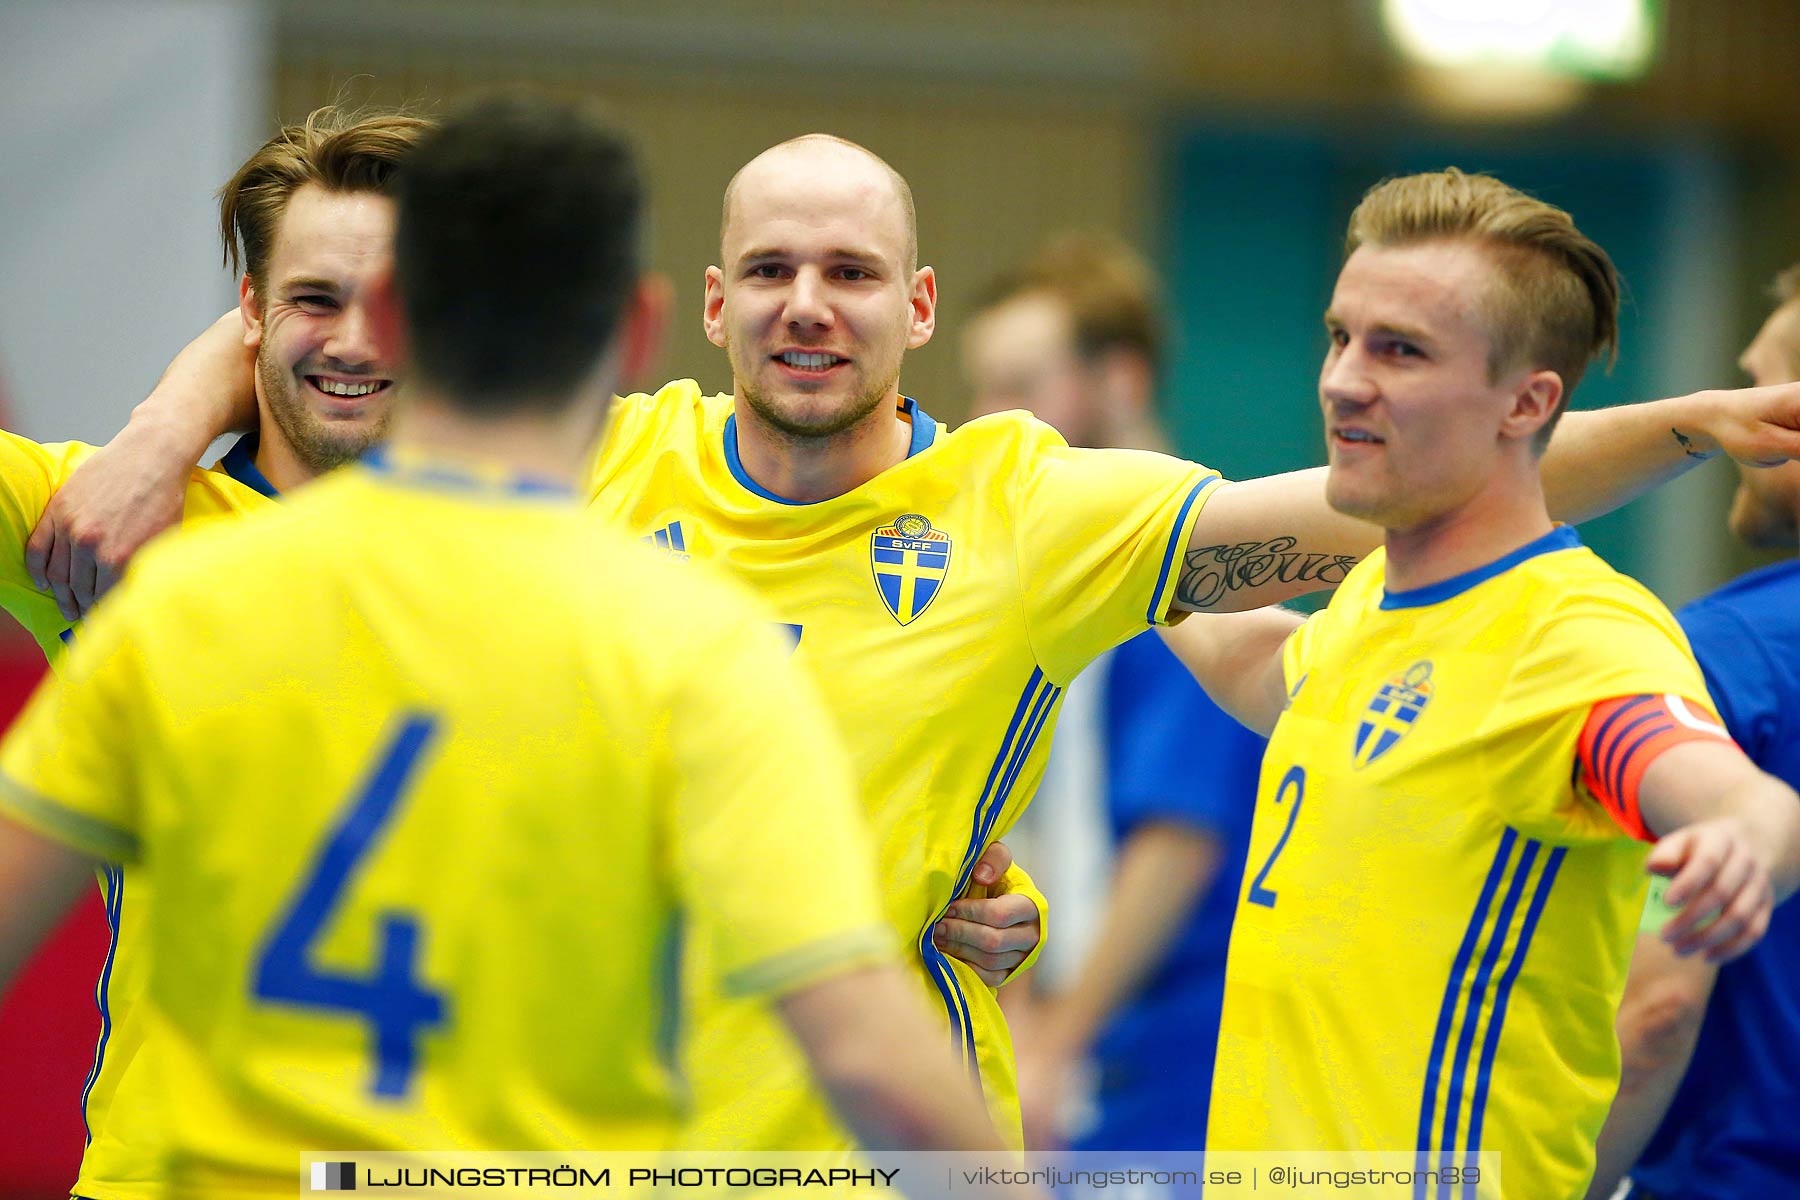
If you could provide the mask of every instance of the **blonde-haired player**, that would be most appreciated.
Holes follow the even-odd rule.
[[[1228,645],[1201,626],[1171,636],[1198,675],[1254,728],[1272,729],[1228,967],[1207,1148],[1412,1152],[1415,1173],[1385,1195],[1579,1196],[1594,1167],[1594,1141],[1620,1073],[1614,1021],[1649,869],[1671,877],[1671,941],[1686,953],[1741,954],[1765,929],[1773,897],[1800,883],[1800,811],[1792,791],[1751,764],[1712,718],[1702,677],[1672,616],[1644,588],[1611,570],[1547,514],[1538,456],[1589,360],[1615,344],[1618,283],[1609,259],[1564,213],[1492,179],[1453,170],[1392,180],[1370,191],[1351,218],[1348,253],[1325,319],[1330,342],[1320,379],[1333,507],[1382,525],[1386,545],[1352,571],[1327,608],[1289,635],[1280,617],[1258,616],[1260,630]]]

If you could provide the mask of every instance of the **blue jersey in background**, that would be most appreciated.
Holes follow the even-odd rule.
[[[1631,1175],[1635,1187],[1661,1200],[1735,1200],[1800,1194],[1800,909],[1793,901],[1777,907],[1766,937],[1754,950],[1720,969],[1690,1066],[1663,1121]],[[1800,561],[1756,571],[1689,605],[1678,614],[1726,728],[1761,768],[1800,789]]]
[[[1104,779],[1107,815],[1116,845],[1147,821],[1177,821],[1215,834],[1224,848],[1219,871],[1147,985],[1103,1030],[1092,1049],[1097,1068],[1097,1123],[1076,1139],[1076,1149],[1203,1150],[1228,942],[1248,845],[1264,740],[1237,723],[1213,703],[1157,635],[1147,632],[1122,645],[1105,660],[1100,722],[1105,736]]]

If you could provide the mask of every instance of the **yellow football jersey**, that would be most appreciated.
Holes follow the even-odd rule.
[[[139,1063],[157,1081],[170,1144],[169,1183],[177,1192],[292,1191],[300,1148],[650,1149],[668,1142],[678,1111],[668,1056],[672,920],[687,909],[710,937],[722,987],[736,994],[773,994],[899,950],[882,920],[848,766],[819,701],[766,614],[742,590],[670,563],[591,520],[571,496],[435,462],[349,467],[257,521],[221,523],[152,548],[76,640],[61,678],[45,685],[0,753],[7,811],[40,829],[152,878],[150,1028]]]
[[[101,881],[111,941],[95,988],[101,1026],[93,1063],[80,1094],[87,1139],[75,1193],[101,1200],[140,1200],[158,1187],[157,1113],[163,1098],[132,1067],[145,1027],[139,1004],[149,977],[142,949],[150,900],[149,881],[138,872],[113,865],[102,870]],[[0,605],[32,635],[54,667],[74,632],[50,594],[38,590],[24,568],[24,545],[56,491],[96,449],[78,442],[39,444],[0,430]],[[260,510],[270,505],[276,493],[254,465],[255,436],[243,437],[213,468],[192,471],[185,496],[184,523]]]
[[[1021,413],[999,414],[947,432],[909,400],[901,405],[913,432],[908,458],[845,495],[817,503],[794,504],[757,486],[738,461],[732,397],[703,395],[691,380],[619,402],[593,475],[594,509],[670,554],[718,563],[769,603],[796,640],[795,658],[811,670],[846,740],[877,843],[887,919],[911,947],[920,984],[947,1021],[952,1048],[977,1073],[1000,1129],[1017,1142],[1019,1121],[1010,1042],[994,994],[970,969],[935,950],[929,929],[966,884],[979,853],[1008,829],[1039,783],[1063,687],[1096,655],[1164,617],[1172,600],[1181,550],[1218,475],[1192,464],[1148,452],[1070,449],[1051,428]],[[815,1149],[847,1147],[850,1136],[830,1117],[781,1031],[754,1007],[711,1002],[701,987],[688,1063],[697,1116],[682,1145]],[[701,980],[718,974],[701,945],[691,967]]]
[[[1620,1052],[1612,1029],[1645,890],[1645,844],[1631,840],[1575,779],[1578,736],[1593,704],[1643,692],[1705,698],[1703,679],[1672,616],[1652,595],[1581,547],[1572,528],[1561,527],[1485,568],[1413,592],[1386,591],[1383,552],[1372,554],[1287,644],[1284,667],[1291,698],[1268,747],[1231,946],[1209,1127],[1209,1150],[1407,1151],[1429,1169],[1469,1168],[1477,1153],[1498,1151],[1506,1197],[1579,1197],[1592,1173],[1594,1140],[1617,1086]],[[1496,1196],[1487,1185],[1416,1194]]]
[[[97,448],[80,442],[41,444],[0,430],[0,605],[31,634],[53,664],[70,638],[71,623],[64,618],[51,595],[38,590],[24,568],[24,545],[56,492]],[[232,451],[211,469],[194,469],[185,494],[184,520],[261,509],[275,493],[254,466],[255,436],[240,439]]]

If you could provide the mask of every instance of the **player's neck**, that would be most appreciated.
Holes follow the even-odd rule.
[[[265,413],[262,423],[262,433],[258,438],[253,463],[257,470],[277,493],[286,494],[312,481],[319,473],[304,462]]]
[[[574,403],[557,412],[514,412],[493,416],[473,416],[429,392],[420,393],[415,387],[407,403],[394,417],[390,444],[398,449],[436,457],[498,465],[535,478],[573,484],[590,456],[604,419],[605,407],[600,401]]]
[[[1553,526],[1534,467],[1527,486],[1516,479],[1493,479],[1488,486],[1462,503],[1410,529],[1386,531],[1386,589],[1390,592],[1415,590],[1433,585],[1485,566],[1550,532]]]
[[[905,459],[911,442],[912,425],[897,414],[898,395],[881,404],[857,425],[825,438],[801,438],[773,429],[742,401],[735,406],[737,454],[745,472],[763,489],[785,499],[801,503],[816,503],[843,495]]]

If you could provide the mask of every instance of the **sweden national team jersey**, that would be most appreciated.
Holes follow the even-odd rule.
[[[712,935],[720,985],[736,994],[774,994],[897,951],[870,878],[871,850],[852,801],[849,770],[815,694],[753,598],[611,533],[567,497],[425,465],[347,468],[257,521],[221,523],[152,548],[76,640],[63,675],[38,694],[0,756],[6,810],[43,831],[152,878],[150,1029],[138,1067],[155,1080],[172,1150],[168,1178],[176,1193],[293,1192],[300,1148],[655,1149],[673,1133],[676,1099],[666,1054],[671,918],[691,908]]]
[[[0,430],[0,605],[29,632],[53,664],[60,656],[70,635],[71,623],[63,617],[52,596],[38,590],[24,568],[24,547],[55,493],[97,449],[79,442],[40,444]],[[192,471],[186,491],[183,522],[261,509],[274,494],[250,462],[256,439],[243,438],[233,452],[211,469]]]
[[[1476,1165],[1476,1154],[1497,1150],[1505,1196],[1533,1200],[1580,1196],[1592,1174],[1594,1140],[1617,1087],[1620,1057],[1613,1025],[1645,890],[1646,845],[1631,840],[1574,778],[1578,736],[1593,704],[1612,697],[1664,692],[1704,701],[1702,678],[1671,615],[1646,589],[1606,567],[1565,526],[1482,569],[1412,592],[1386,592],[1382,550],[1354,570],[1329,605],[1289,639],[1284,663],[1291,699],[1268,746],[1230,957],[1210,1119],[1209,1150],[1407,1151],[1432,1170]],[[1393,1195],[1496,1196],[1488,1185]]]
[[[965,885],[981,850],[1005,833],[1038,784],[1063,688],[1095,655],[1165,617],[1173,594],[1183,546],[1218,476],[1190,463],[1139,451],[1071,450],[1053,430],[1021,413],[997,414],[948,433],[909,400],[902,405],[913,434],[908,458],[843,496],[812,504],[792,503],[759,488],[739,464],[732,397],[705,397],[691,380],[619,402],[594,473],[594,510],[669,553],[719,563],[769,603],[796,640],[795,658],[813,672],[846,740],[877,841],[886,916],[912,948],[914,968],[958,1055],[977,1070],[999,1129],[1017,1143],[1019,1121],[1010,1043],[994,994],[968,967],[937,952],[928,929]],[[848,1146],[782,1033],[754,1007],[709,1002],[701,986],[688,1066],[697,1112],[682,1145],[820,1149]],[[718,973],[702,956],[689,964],[700,980]]]
[[[136,871],[109,864],[100,874],[111,941],[95,990],[102,1025],[93,1063],[80,1097],[88,1139],[74,1192],[101,1200],[140,1200],[158,1188],[157,1113],[164,1102],[143,1077],[131,1069],[143,1036],[144,1018],[139,1006],[148,976],[143,950],[150,900],[148,879]],[[78,442],[39,444],[0,430],[0,605],[29,632],[55,667],[74,631],[49,594],[38,590],[24,568],[24,544],[55,493],[96,449]],[[256,438],[244,437],[213,469],[192,471],[186,491],[183,520],[188,526],[215,517],[262,510],[271,505],[275,493],[253,464]]]

